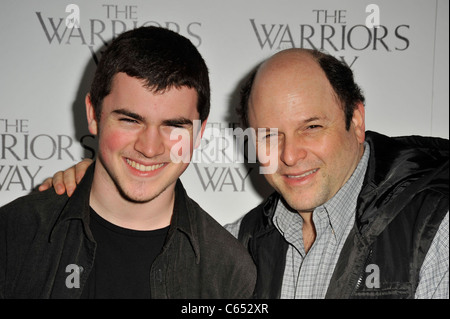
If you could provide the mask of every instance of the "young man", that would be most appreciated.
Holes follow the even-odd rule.
[[[260,65],[243,88],[239,112],[244,126],[267,129],[267,133],[257,136],[257,144],[278,140],[278,171],[265,176],[276,192],[237,222],[225,227],[246,245],[257,266],[256,298],[449,298],[448,202],[449,198],[449,165],[448,140],[415,136],[392,138],[365,130],[364,96],[355,82],[350,68],[333,57],[313,50],[289,49],[278,53]],[[63,182],[74,185],[74,170],[70,169],[65,177],[60,172],[54,181],[64,189]],[[81,175],[83,168],[80,164],[76,174]],[[269,128],[277,128],[278,132],[275,136]]]
[[[99,139],[99,154],[72,196],[58,196],[52,191],[29,195],[11,202],[0,209],[0,297],[5,298],[248,298],[252,295],[256,278],[254,264],[243,246],[187,196],[179,178],[189,164],[180,158],[187,155],[189,161],[193,149],[199,142],[209,113],[210,97],[208,70],[199,52],[187,39],[176,33],[162,28],[142,27],[122,34],[107,47],[97,68],[90,91],[86,98],[86,109],[89,131]],[[195,121],[201,121],[201,127],[196,128]]]

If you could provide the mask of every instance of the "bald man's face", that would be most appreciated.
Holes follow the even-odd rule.
[[[351,176],[362,155],[364,138],[364,108],[362,104],[355,110],[350,129],[346,130],[344,113],[324,72],[310,55],[295,53],[279,54],[268,61],[261,67],[255,79],[249,101],[249,125],[257,131],[261,128],[278,128],[276,136],[265,134],[257,135],[257,146],[261,147],[270,138],[273,144],[274,139],[278,141],[278,170],[274,173],[265,175],[269,183],[280,193],[291,207],[300,212],[310,212],[333,197]]]

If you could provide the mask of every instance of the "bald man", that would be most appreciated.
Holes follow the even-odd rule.
[[[377,133],[365,131],[364,97],[349,67],[331,56],[313,50],[291,49],[276,54],[261,65],[244,86],[239,112],[244,125],[254,128],[277,128],[279,133],[256,137],[257,143],[266,143],[266,139],[278,140],[278,171],[265,176],[276,192],[232,227],[228,227],[248,248],[258,268],[257,297],[266,298],[448,298],[448,140],[417,137],[390,138]]]
[[[270,197],[235,223],[224,226],[246,246],[256,264],[258,272],[255,294],[256,298],[449,298],[448,199],[449,195],[448,140],[436,138],[413,136],[393,138],[365,130],[364,97],[349,67],[332,56],[314,50],[290,49],[276,54],[261,64],[242,88],[241,104],[238,109],[243,125],[258,131],[257,145],[277,142],[277,171],[264,176],[276,191]],[[73,189],[75,170],[68,170],[65,180]],[[61,181],[63,176],[60,172],[54,181],[55,187],[64,187]]]

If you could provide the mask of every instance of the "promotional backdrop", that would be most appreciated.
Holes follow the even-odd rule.
[[[449,138],[449,0],[384,0],[372,1],[356,0],[328,1],[292,0],[210,0],[62,1],[2,0],[0,7],[0,92],[2,101],[0,108],[0,206],[29,192],[47,177],[76,163],[83,158],[95,156],[96,140],[90,135],[86,124],[84,100],[103,47],[123,31],[145,25],[162,26],[186,36],[199,49],[209,67],[212,91],[212,106],[207,128],[200,148],[195,151],[192,163],[181,178],[189,195],[222,224],[233,222],[262,201],[271,191],[255,163],[244,161],[248,152],[237,146],[234,130],[239,124],[234,110],[239,100],[239,87],[248,73],[264,59],[281,50],[294,47],[315,48],[327,51],[350,65],[366,96],[366,128],[391,136],[413,134]]]

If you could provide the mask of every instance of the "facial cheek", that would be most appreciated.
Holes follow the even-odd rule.
[[[277,181],[275,174],[265,174],[264,176],[269,184],[275,189],[275,190],[280,191],[280,188],[282,181]]]
[[[337,192],[339,188],[343,186],[344,184],[352,174],[351,164],[353,161],[353,155],[352,147],[345,138],[344,139],[336,140],[331,143],[327,143],[318,153],[318,155],[324,164],[326,171],[322,172],[327,174],[326,178],[328,182],[328,186],[332,194]]]
[[[106,127],[101,133],[99,137],[99,147],[100,153],[102,153],[104,158],[106,155],[107,157],[113,153],[118,152],[124,149],[127,144],[128,146],[130,139],[129,135],[125,132],[116,130],[108,130]]]
[[[189,164],[192,157],[193,148],[191,143],[189,139],[185,140],[186,139],[172,140],[165,143],[166,151],[169,155],[171,164],[170,165],[171,169],[171,173],[174,178],[177,178],[185,171]]]
[[[258,160],[259,166],[259,173],[263,174],[269,184],[274,188],[279,191],[284,183],[278,169],[282,167],[283,163],[280,159],[280,150],[277,148],[270,148],[268,147],[263,150],[258,146],[256,150],[257,152],[256,156]]]
[[[171,157],[171,161],[175,163],[189,163],[192,157],[193,147],[193,142],[192,135],[188,131],[184,130],[179,130],[174,136],[173,134],[171,139],[166,140],[165,145],[166,149],[168,149]]]
[[[278,146],[278,139],[275,138],[270,140],[265,143],[258,143],[257,149],[257,157],[260,164],[260,173],[266,175],[266,176],[274,174],[277,172],[280,162],[281,164],[279,153],[280,155],[280,150]]]

